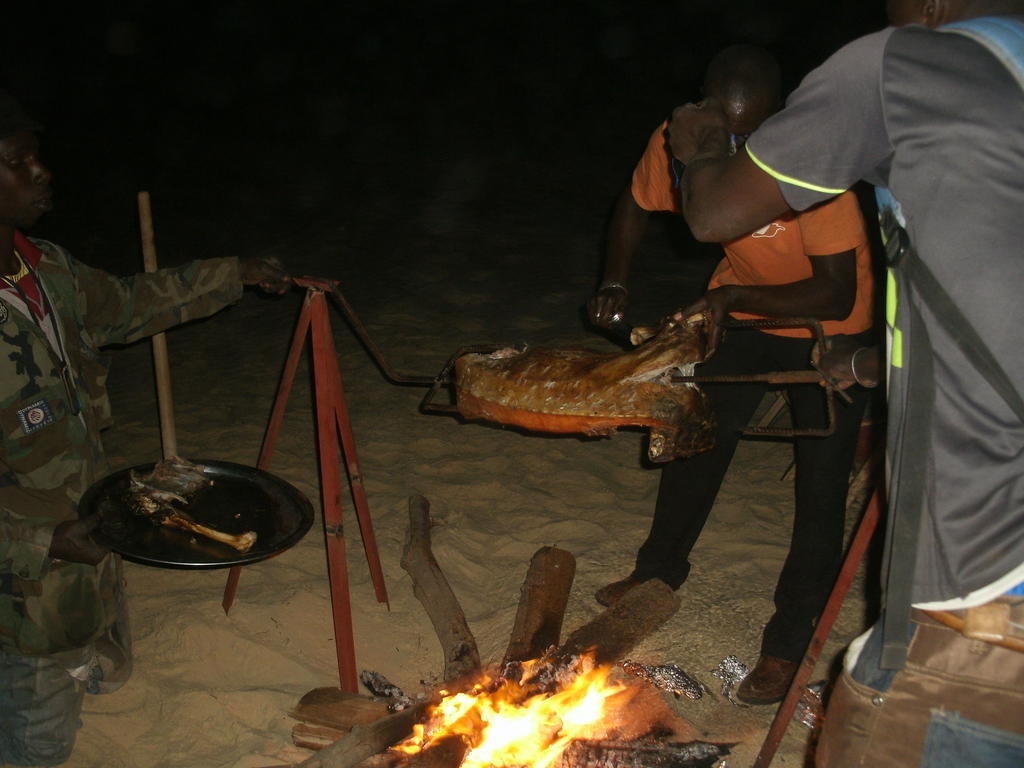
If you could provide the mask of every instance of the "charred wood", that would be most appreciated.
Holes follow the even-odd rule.
[[[404,768],[459,768],[469,749],[469,745],[465,738],[457,734],[449,734],[434,741],[420,752],[402,761],[400,765]]]
[[[415,595],[426,611],[442,646],[445,662],[443,680],[450,681],[480,670],[480,658],[476,643],[460,605],[431,551],[429,503],[423,496],[414,495],[409,498],[409,525],[401,562],[401,567],[410,574]]]
[[[289,713],[291,717],[312,725],[328,727],[339,731],[346,732],[356,725],[366,724],[382,718],[389,713],[388,702],[342,690],[335,687],[323,687],[310,690],[300,700],[294,709]]]
[[[576,740],[569,745],[556,764],[557,768],[710,768],[716,765],[721,758],[729,754],[731,745],[699,741],[680,743],[654,741]]]
[[[353,768],[369,758],[380,753],[408,736],[426,708],[426,703],[421,703],[407,709],[397,712],[365,725],[357,725],[344,737],[299,764],[303,768]]]
[[[574,556],[567,551],[553,547],[543,547],[533,555],[523,586],[514,625],[502,665],[512,662],[538,658],[550,648],[558,645],[565,613],[576,567]]]

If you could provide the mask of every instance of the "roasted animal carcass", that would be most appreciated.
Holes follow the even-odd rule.
[[[133,471],[129,473],[129,487],[125,500],[132,512],[149,518],[154,524],[183,529],[228,545],[243,553],[248,551],[256,541],[258,535],[251,530],[238,535],[228,534],[208,527],[196,522],[186,512],[175,505],[186,506],[197,493],[213,483],[200,466],[177,457],[172,457],[156,464],[149,474],[143,474]]]
[[[713,446],[714,415],[708,398],[694,383],[672,383],[672,374],[692,375],[694,366],[705,360],[707,346],[706,321],[703,315],[695,315],[680,322],[668,318],[653,335],[632,351],[608,354],[585,349],[535,348],[523,350],[507,348],[488,354],[465,354],[455,361],[455,386],[458,412],[467,419],[483,420],[539,432],[607,435],[624,426],[650,427],[648,455],[652,461],[661,462],[705,451]]]

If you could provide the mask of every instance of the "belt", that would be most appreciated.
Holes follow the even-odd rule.
[[[921,613],[969,638],[1024,653],[1024,625],[1020,622],[1024,611],[1024,602],[1019,599],[1010,599],[998,598],[992,602],[958,611],[922,610]]]

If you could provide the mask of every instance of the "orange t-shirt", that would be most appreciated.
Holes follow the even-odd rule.
[[[854,306],[846,319],[822,321],[822,328],[826,335],[859,333],[871,328],[873,287],[870,253],[864,221],[855,196],[850,191],[803,212],[791,212],[754,232],[724,244],[725,255],[709,281],[708,290],[724,285],[781,285],[812,277],[811,258],[854,250],[856,255],[857,290]],[[634,171],[631,192],[637,204],[648,211],[682,212],[672,170],[666,122],[656,129]],[[812,333],[803,327],[763,330],[778,335],[808,339]],[[738,319],[748,319],[760,316],[735,311],[732,316]]]

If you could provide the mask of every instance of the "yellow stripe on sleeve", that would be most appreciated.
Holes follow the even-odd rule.
[[[843,193],[847,189],[832,189],[816,185],[793,178],[780,173],[774,170],[758,158],[747,143],[745,148],[748,155],[755,164],[763,171],[779,181],[792,185],[808,189],[813,191],[836,195]]]
[[[886,300],[885,298],[886,320],[887,324],[891,327],[895,327],[896,323],[897,289],[896,279],[892,269],[888,268],[886,271]]]

